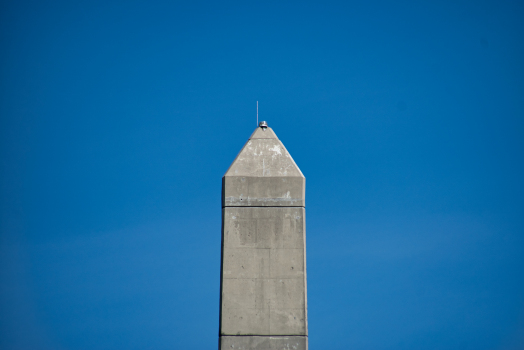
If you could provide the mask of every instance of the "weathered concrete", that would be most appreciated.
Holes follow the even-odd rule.
[[[303,175],[280,140],[276,139],[249,139],[233,163],[228,170],[225,176],[246,176],[269,177],[303,177]]]
[[[271,337],[263,336],[222,336],[220,339],[220,350],[282,350],[307,349],[307,337],[297,336],[269,336]]]
[[[305,206],[305,178],[282,143],[278,139],[272,129],[268,128],[257,128],[235,159],[223,178],[223,206]]]
[[[305,209],[301,207],[224,207],[223,215],[222,300],[222,334],[295,335],[307,335],[306,322],[305,248]],[[256,324],[252,325],[245,320],[256,318]]]
[[[239,154],[223,178],[223,198],[222,259],[220,321],[221,349],[307,349],[307,298],[305,242],[305,178],[271,128],[257,128]]]
[[[224,189],[223,196],[223,206],[290,206],[305,207],[305,177],[267,177],[245,176],[225,176],[223,179],[223,185]]]

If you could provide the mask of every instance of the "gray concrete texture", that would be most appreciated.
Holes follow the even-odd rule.
[[[307,337],[297,336],[278,336],[274,337],[246,336],[239,337],[237,336],[222,336],[220,342],[220,348],[223,350],[278,350],[307,350]]]
[[[307,300],[305,238],[305,178],[271,128],[258,127],[251,136],[223,178],[222,262],[220,320],[221,349],[307,349]]]
[[[223,194],[222,198],[223,206],[305,206],[305,178],[282,143],[276,136],[272,129],[268,128],[257,128],[235,159],[223,178]]]

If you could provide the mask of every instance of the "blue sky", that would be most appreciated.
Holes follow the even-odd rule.
[[[309,339],[310,349],[523,349],[524,341],[524,5],[516,1],[216,2],[4,1],[0,6],[0,150],[1,154],[0,221],[0,348],[7,349],[212,349],[217,347],[220,260],[221,178],[255,127],[257,99],[261,120],[267,120],[306,176]]]

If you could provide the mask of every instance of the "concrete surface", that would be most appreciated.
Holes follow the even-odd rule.
[[[286,149],[270,128],[260,132],[261,128],[257,128],[248,141],[244,146],[224,176],[245,176],[268,177],[303,177],[303,175]],[[275,136],[271,138],[255,138],[261,133],[271,133]]]
[[[284,337],[271,337],[249,336],[237,337],[239,336],[223,336],[220,340],[220,349],[223,350],[296,350],[302,349],[307,350],[307,337],[294,336]]]
[[[292,206],[305,207],[305,177],[272,177],[240,176],[225,176],[223,179],[223,185],[224,189],[223,193],[222,202],[222,206]]]
[[[223,179],[222,201],[223,209],[221,290],[220,307],[220,349],[307,349],[307,300],[305,238],[305,178],[271,128],[257,128],[226,173]]]

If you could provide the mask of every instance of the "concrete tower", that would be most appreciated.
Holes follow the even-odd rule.
[[[223,350],[242,349],[247,350],[286,349],[307,350],[307,305],[305,237],[305,178],[284,146],[265,122],[261,122],[242,149],[224,176],[222,186],[222,244],[219,348]]]

